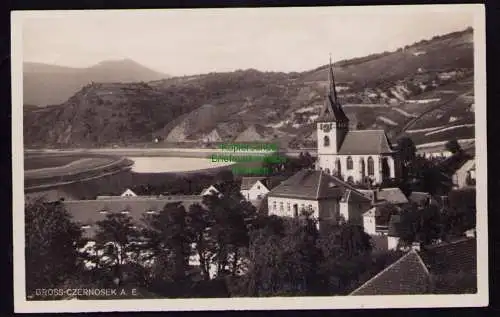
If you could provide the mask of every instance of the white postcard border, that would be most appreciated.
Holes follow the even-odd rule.
[[[374,6],[370,7],[335,7],[335,10],[343,10],[347,13],[362,10],[378,10],[382,12],[393,10],[471,11],[474,17],[475,109],[475,128],[477,183],[477,283],[478,292],[474,294],[446,295],[349,296],[313,297],[237,298],[209,299],[174,299],[98,300],[42,301],[27,301],[25,292],[24,231],[24,189],[22,80],[23,50],[22,32],[23,20],[29,16],[49,17],[55,14],[67,14],[67,11],[19,11],[11,13],[12,32],[11,36],[12,50],[11,58],[12,76],[12,103],[13,213],[14,307],[16,312],[85,312],[108,311],[189,311],[212,310],[276,310],[378,308],[468,307],[483,306],[488,305],[488,271],[487,182],[486,101],[485,7],[481,4],[455,5]],[[120,14],[129,11],[117,10],[99,10],[99,14]],[[272,10],[311,10],[314,8],[273,8]],[[268,10],[266,9],[212,9],[216,11],[243,10]],[[134,13],[147,14],[154,10],[134,10]],[[71,11],[72,14],[85,14],[89,11]],[[322,10],[326,9],[319,7],[313,9]]]

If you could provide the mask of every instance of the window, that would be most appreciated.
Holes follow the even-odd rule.
[[[330,174],[330,169],[326,168],[325,171],[327,174]]]
[[[346,169],[348,170],[352,170],[353,168],[353,161],[351,156],[349,156],[346,161],[346,167],[347,165]]]
[[[275,200],[273,203],[273,210],[276,210],[277,209],[276,202]]]
[[[284,203],[282,202],[280,202],[280,211],[284,211]]]
[[[287,206],[287,211],[290,211],[291,207],[291,205],[288,201]]]
[[[260,185],[258,185],[257,188],[258,189],[260,190]]]
[[[308,210],[311,211],[313,210],[313,208],[311,204],[308,205]]]
[[[262,199],[262,195],[260,194],[258,194],[257,197],[257,199],[260,199],[258,200]]]
[[[370,156],[367,161],[367,165],[368,173],[369,176],[374,176],[375,172],[374,174],[374,161],[372,157]]]
[[[341,164],[340,160],[338,159],[337,158],[336,163],[337,175],[340,177],[342,175]]]
[[[330,144],[330,140],[328,136],[324,136],[323,142],[325,147],[328,147]]]

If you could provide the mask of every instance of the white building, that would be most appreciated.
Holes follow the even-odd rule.
[[[470,185],[475,184],[476,177],[475,172],[475,161],[476,160],[473,159],[466,161],[462,166],[455,171],[452,177],[453,185],[456,188],[463,188],[467,186],[472,186]]]
[[[264,177],[243,177],[242,179],[240,191],[243,196],[244,196],[246,200],[250,201],[261,200],[269,193],[270,189],[266,186],[265,182],[266,178]]]
[[[343,195],[343,190],[338,184],[338,179],[322,171],[306,170],[302,170],[283,182],[268,193],[268,211],[270,215],[295,218],[300,216],[302,211],[309,211],[312,218],[318,219],[322,222],[327,222],[331,221],[336,222],[339,218],[339,204],[340,200]]]
[[[206,188],[201,192],[200,196],[212,195],[216,194],[220,194],[220,191],[213,185],[210,186]]]
[[[352,131],[349,127],[349,120],[344,112],[343,108],[338,102],[336,93],[332,67],[330,63],[330,86],[328,95],[317,124],[318,158],[317,169],[324,170],[327,174],[336,175],[345,180],[355,182],[364,182],[367,178],[376,184],[380,183],[385,179],[396,178],[396,171],[395,152],[392,148],[384,130],[362,130]]]

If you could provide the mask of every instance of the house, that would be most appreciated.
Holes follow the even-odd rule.
[[[462,188],[475,185],[476,176],[475,173],[475,159],[470,159],[462,164],[454,173],[452,177],[453,186],[456,188]]]
[[[253,203],[257,201],[260,201],[265,198],[269,191],[279,185],[282,181],[286,180],[286,177],[278,176],[269,176],[265,177],[242,177],[241,182],[241,193],[245,198],[247,200]]]
[[[346,189],[340,201],[339,206],[340,214],[344,220],[356,224],[363,225],[363,220],[362,216],[364,212],[370,208],[372,201],[370,198],[364,195],[360,191],[353,189]]]
[[[211,185],[203,190],[200,194],[200,196],[203,196],[216,194],[220,194],[220,190],[219,190],[213,185]]]
[[[400,228],[399,224],[401,219],[400,216],[401,209],[396,206],[389,204],[380,204],[373,207],[363,214],[363,227],[365,232],[375,240],[375,249],[382,250],[397,250],[399,246],[400,232]]]
[[[303,210],[311,212],[312,217],[319,220],[318,226],[321,228],[321,223],[337,222],[339,215],[339,203],[344,193],[345,189],[341,186],[342,182],[337,178],[321,170],[301,170],[270,191],[267,196],[269,214],[285,217],[298,217]]]
[[[270,189],[266,185],[266,177],[242,177],[240,190],[242,195],[244,196],[246,200],[251,201],[261,200],[269,193]]]
[[[386,179],[395,178],[397,174],[396,169],[397,164],[394,150],[384,130],[351,130],[349,126],[349,120],[344,111],[342,105],[338,102],[332,66],[330,61],[329,77],[330,81],[328,94],[317,123],[318,157],[318,169],[323,170],[327,173],[352,182],[365,182],[367,178],[377,184]]]
[[[137,197],[137,195],[131,190],[129,189],[127,189],[119,196],[124,197]]]
[[[369,295],[407,295],[437,293],[446,294],[475,293],[477,289],[477,247],[475,238],[466,238],[455,241],[430,246],[423,250],[419,248],[413,248],[392,264],[381,271],[348,295],[354,296]]]
[[[163,196],[129,196],[125,197],[119,196],[102,196],[98,199],[92,200],[66,200],[61,202],[69,213],[73,218],[75,222],[79,223],[84,231],[84,235],[91,238],[95,233],[97,222],[105,219],[107,214],[114,213],[128,214],[139,227],[141,225],[143,216],[149,214],[158,214],[168,203],[177,203],[182,204],[187,210],[191,205],[198,204],[202,204],[202,196],[196,195]]]

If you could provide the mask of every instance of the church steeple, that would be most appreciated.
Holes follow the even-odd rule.
[[[347,125],[349,121],[342,108],[338,100],[333,69],[331,55],[330,53],[330,57],[328,71],[328,81],[329,79],[328,87],[328,91],[325,102],[324,106],[321,111],[319,121],[326,122],[335,122],[344,123],[341,125]]]
[[[334,76],[333,69],[331,54],[330,53],[329,64],[329,97],[333,99],[332,102],[337,105],[338,104],[337,95],[336,89]]]

